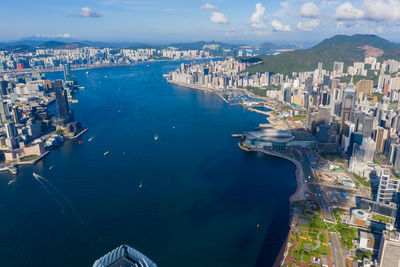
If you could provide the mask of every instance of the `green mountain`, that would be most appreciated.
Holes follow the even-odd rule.
[[[241,59],[244,61],[253,62],[262,62],[249,67],[247,71],[252,73],[257,72],[269,72],[289,74],[293,72],[311,71],[317,68],[318,62],[323,62],[325,69],[332,70],[334,61],[341,61],[348,65],[356,61],[364,61],[365,56],[374,56],[380,59],[387,59],[391,58],[400,60],[400,45],[389,41],[374,35],[363,35],[360,34],[352,36],[342,35],[337,35],[331,38],[325,40],[311,48],[304,50],[298,50],[287,52],[277,55],[263,55]]]

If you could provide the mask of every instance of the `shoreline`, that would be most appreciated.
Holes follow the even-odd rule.
[[[171,61],[172,62],[192,60],[209,60],[218,59],[222,57],[206,57],[208,58],[194,59],[156,59],[144,61],[139,61],[134,63],[124,64],[101,64],[97,65],[77,66],[71,66],[71,70],[73,71],[82,70],[99,69],[104,68],[110,68],[127,67],[134,66],[138,64],[143,64],[157,62],[167,62]],[[40,73],[57,72],[61,72],[63,71],[62,67],[54,67],[56,68],[46,69],[31,69],[33,68],[27,69],[23,69],[19,70],[17,69],[2,71],[0,71],[0,74],[19,74]]]
[[[276,257],[274,263],[273,267],[279,267],[281,261],[285,260],[285,251],[286,253],[289,238],[292,231],[292,219],[293,203],[297,201],[305,200],[304,196],[303,194],[308,190],[306,186],[301,182],[304,180],[304,172],[303,168],[301,164],[298,160],[288,156],[282,154],[277,152],[244,147],[239,140],[238,144],[239,148],[247,152],[259,152],[270,156],[282,158],[290,162],[295,165],[296,169],[295,173],[296,181],[296,189],[294,193],[290,195],[289,200],[289,207],[290,211],[289,218],[289,227],[290,229],[282,246],[279,253]],[[168,83],[185,88],[200,90],[205,92],[209,91],[217,95],[228,104],[231,105],[226,99],[221,96],[217,89],[203,87],[194,85],[178,83],[167,79]],[[268,116],[267,120],[272,126],[274,125],[271,121],[274,115],[273,114],[274,109],[270,103],[264,103],[264,106],[271,110],[269,111],[261,111],[245,105],[238,103],[240,105],[247,108],[249,111],[254,112]],[[241,90],[245,92],[252,97],[262,100],[267,101],[267,99],[263,97],[259,97],[248,91],[244,89],[237,88],[237,90]]]
[[[296,166],[295,177],[296,175],[296,190],[289,198],[290,211],[289,218],[289,226],[290,230],[287,234],[285,241],[282,245],[281,249],[276,257],[274,262],[273,267],[277,267],[281,266],[281,261],[285,260],[285,256],[287,248],[289,238],[293,229],[292,226],[292,219],[293,203],[302,200],[306,200],[302,198],[301,193],[304,189],[301,182],[304,177],[304,171],[299,161],[295,159],[280,153],[258,149],[249,148],[242,145],[240,141],[238,144],[239,148],[247,152],[259,152],[270,156],[282,158],[289,161]]]

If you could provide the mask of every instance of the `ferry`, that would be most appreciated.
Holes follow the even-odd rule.
[[[104,154],[104,156],[106,156],[111,152],[108,151],[107,150]]]

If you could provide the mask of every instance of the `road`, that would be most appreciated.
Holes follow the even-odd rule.
[[[320,186],[319,184],[309,183],[309,188],[320,207],[323,215],[324,219],[334,222],[335,222],[335,219],[331,213],[328,206],[325,201],[322,195],[322,191]],[[312,181],[316,181],[316,178],[311,168],[311,163],[306,151],[302,150],[300,150],[301,154],[301,161],[304,171],[305,177],[310,177]]]
[[[337,233],[329,233],[329,237],[331,242],[331,246],[333,254],[333,262],[335,263],[335,267],[346,267],[345,262],[346,255],[342,247],[338,237]]]

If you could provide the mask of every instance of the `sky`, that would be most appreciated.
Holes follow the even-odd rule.
[[[311,1],[293,0],[280,1],[270,0],[264,1],[242,0],[210,0],[204,1],[184,0],[77,0],[1,0],[0,11],[0,41],[9,41],[33,36],[40,37],[84,40],[109,41],[148,42],[158,43],[167,42],[206,41],[253,42],[257,43],[267,41],[291,43],[316,42],[337,34],[375,34],[393,41],[400,41],[400,0],[365,0],[343,1],[315,0]]]

